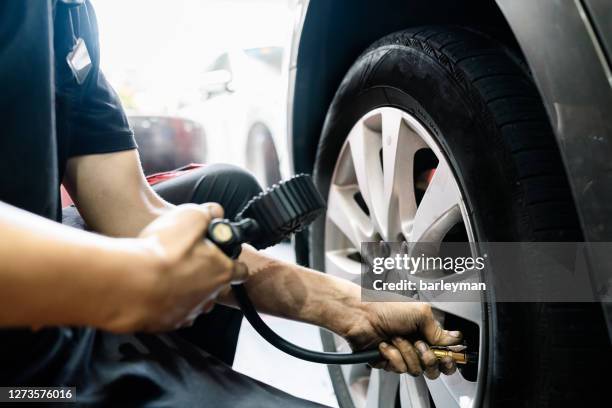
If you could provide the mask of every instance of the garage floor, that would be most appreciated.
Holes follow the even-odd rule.
[[[243,320],[234,366],[236,370],[280,389],[293,395],[331,406],[338,407],[336,402],[326,366],[302,361],[277,350],[258,335],[246,320]],[[268,316],[264,316],[264,320],[278,333],[283,337],[299,345],[310,349],[322,350],[317,327]],[[290,244],[281,244],[266,251],[277,258],[290,261],[294,260],[293,252]]]

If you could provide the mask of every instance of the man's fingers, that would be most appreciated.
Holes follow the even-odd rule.
[[[217,211],[214,206],[204,206],[192,204],[183,204],[175,208],[157,219],[144,230],[148,230],[148,235],[154,234],[161,238],[166,248],[172,248],[177,251],[176,256],[181,256],[196,245],[204,240],[208,226],[211,221],[214,217],[211,211]]]
[[[175,223],[174,227],[180,231],[180,235],[192,242],[197,243],[205,238],[208,226],[213,219],[223,217],[224,210],[218,203],[206,203],[201,205],[189,204],[185,204],[178,206],[173,210],[175,214]]]
[[[217,271],[215,284],[218,285],[215,297],[229,285],[227,284],[240,283],[246,280],[249,276],[248,268],[241,262],[235,261],[229,258],[214,244],[208,240],[204,240],[197,244],[193,252],[195,267],[200,269],[205,268],[209,268],[209,275],[214,268]]]
[[[451,357],[448,356],[441,358],[438,365],[439,369],[442,373],[446,375],[450,375],[454,373],[456,370],[456,365],[454,361]]]
[[[432,345],[447,346],[459,344],[462,340],[462,333],[458,331],[450,331],[443,329],[439,322],[434,319],[430,305],[424,305],[423,319],[421,326],[421,331],[428,343]]]
[[[439,327],[439,331],[435,338],[436,340],[431,342],[432,345],[447,346],[455,345],[461,343],[463,338],[461,332],[457,331],[450,331],[440,328]]]
[[[393,371],[397,373],[404,373],[407,371],[407,367],[404,361],[400,352],[397,348],[390,345],[384,342],[379,344],[379,349],[382,355],[388,362],[388,364],[385,369],[389,371]]]
[[[184,204],[178,206],[159,217],[147,226],[141,233],[141,237],[155,236],[163,241],[166,239],[172,243],[181,247],[202,238],[205,229],[212,218],[212,214],[208,209],[198,205],[192,204]]]
[[[440,372],[438,366],[438,360],[433,352],[425,342],[421,341],[417,341],[415,344],[419,357],[421,364],[424,369],[424,373],[427,378],[431,379],[435,379],[439,377]]]
[[[404,339],[399,337],[395,337],[392,341],[393,345],[399,350],[407,367],[407,371],[410,375],[414,376],[418,376],[423,373],[416,350],[414,348],[411,343]]]
[[[437,378],[441,372],[446,375],[452,375],[456,370],[456,365],[454,361],[451,357],[445,357],[439,360],[425,342],[419,341],[414,346],[408,341],[400,337],[396,337],[391,341],[395,347],[401,354],[407,368],[407,372],[414,376],[418,376],[424,373],[428,378],[433,379]]]
[[[209,202],[201,205],[201,207],[202,207],[207,210],[211,214],[212,218],[223,218],[224,214],[224,212],[223,208],[220,204],[213,202]]]

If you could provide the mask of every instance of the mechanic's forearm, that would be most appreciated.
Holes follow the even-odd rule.
[[[117,237],[136,237],[147,225],[170,209],[174,207],[156,194],[147,183],[141,168],[137,150],[128,150],[119,152],[72,157],[68,161],[63,182],[75,203],[80,213],[90,228],[105,235]]]
[[[134,296],[134,289],[146,283],[146,268],[132,267],[137,263],[144,267],[147,257],[133,239],[113,239],[70,228],[0,202],[0,313],[0,327],[36,327],[56,325],[94,326],[104,327],[120,317],[120,308],[130,296]],[[143,273],[133,273],[141,269]]]
[[[245,245],[240,260],[248,266],[251,276],[245,284],[250,297],[258,311],[282,317],[314,324],[328,329],[340,334],[344,333],[358,321],[368,318],[365,310],[360,300],[360,289],[358,285],[303,267],[274,259]],[[235,301],[230,292],[225,292],[219,299],[221,303],[235,305]]]

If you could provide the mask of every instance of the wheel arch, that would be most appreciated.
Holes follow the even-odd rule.
[[[278,174],[274,176],[273,183],[280,181],[280,173],[281,175],[280,165],[279,150],[272,126],[262,120],[256,120],[249,125],[247,133],[244,153],[245,157],[245,162],[250,171],[255,171],[250,168],[250,162],[253,158],[252,154],[264,154],[267,164],[277,167]],[[262,152],[253,152],[255,142],[254,138],[258,133],[264,135],[267,146],[270,150]],[[273,168],[267,168],[266,171],[273,171]],[[264,175],[256,174],[259,179]],[[263,184],[264,179],[260,180]]]
[[[333,1],[311,0],[308,4],[299,41],[297,54],[292,64],[295,74],[292,92],[291,119],[289,127],[290,152],[294,172],[311,172],[321,131],[328,107],[343,77],[355,60],[371,43],[392,32],[422,25],[459,25],[476,29],[492,36],[520,52],[515,38],[503,15],[494,0],[431,0],[426,2],[417,0],[385,0],[375,3],[370,0]]]
[[[247,138],[251,138],[254,131],[258,129],[259,128],[263,129],[272,137],[273,132],[272,132],[271,128],[268,124],[261,120],[256,120],[249,124],[247,134]]]

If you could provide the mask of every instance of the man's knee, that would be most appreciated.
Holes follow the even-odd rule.
[[[208,172],[202,180],[195,193],[197,202],[217,202],[225,209],[225,217],[232,219],[241,210],[252,197],[260,193],[262,189],[254,176],[246,170],[237,166],[226,164],[216,164],[209,166]]]
[[[246,170],[234,165],[224,164],[212,164],[158,184],[154,188],[163,198],[174,204],[180,204],[190,202],[197,203],[216,202],[223,206],[226,218],[233,218],[253,196],[259,194],[262,190],[255,177]]]
[[[213,189],[218,191],[217,187],[225,183],[236,187],[239,195],[243,195],[249,199],[255,195],[260,193],[262,189],[254,175],[247,170],[241,167],[229,164],[224,164],[218,163],[207,166],[209,169],[208,180],[204,180],[203,183],[208,183]]]

